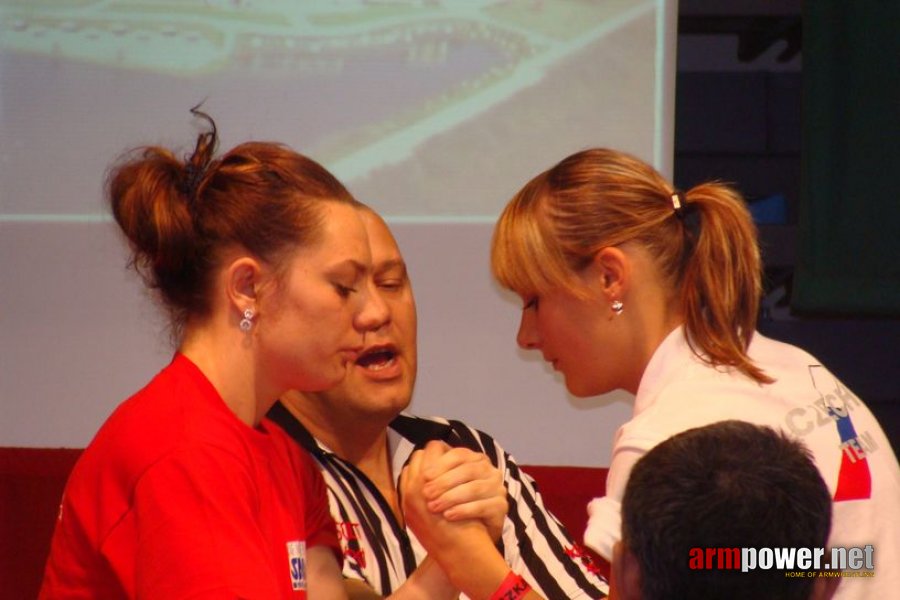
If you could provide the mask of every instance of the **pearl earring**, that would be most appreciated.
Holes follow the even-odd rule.
[[[242,331],[247,332],[251,329],[253,324],[252,321],[255,315],[252,308],[248,308],[243,311],[243,319],[240,321],[239,326]]]
[[[624,309],[624,304],[619,300],[614,300],[611,304],[611,308],[616,316],[621,315]]]

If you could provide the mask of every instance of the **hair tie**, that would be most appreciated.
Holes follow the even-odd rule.
[[[184,173],[181,184],[181,190],[188,200],[189,204],[193,204],[196,200],[197,189],[205,173],[205,169],[199,168],[193,164],[189,164],[184,167]]]
[[[699,234],[700,226],[700,212],[697,203],[687,203],[684,193],[676,189],[670,196],[674,215],[681,222],[684,240],[682,259],[682,264],[691,255]]]
[[[684,195],[681,191],[676,191],[671,194],[671,200],[674,214],[680,219],[684,219],[685,210],[686,202]]]

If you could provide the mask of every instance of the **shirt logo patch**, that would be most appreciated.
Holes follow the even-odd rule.
[[[305,549],[305,541],[287,541],[287,550],[289,561],[289,569],[290,573],[292,590],[306,590]]]
[[[342,547],[345,558],[352,562],[356,562],[361,568],[366,569],[366,557],[365,552],[360,544],[359,523],[346,521],[336,523],[338,536]]]
[[[850,408],[857,399],[847,390],[842,387],[833,377],[827,382],[820,381],[825,370],[820,365],[810,366],[813,386],[819,394],[819,404],[827,409],[827,413],[833,420],[840,437],[842,456],[837,485],[833,500],[837,502],[851,500],[867,499],[871,497],[871,474],[866,455],[874,449],[874,442],[867,447],[867,432],[858,436],[850,415]],[[829,393],[823,393],[821,389],[830,390]],[[818,386],[816,374],[820,376]]]

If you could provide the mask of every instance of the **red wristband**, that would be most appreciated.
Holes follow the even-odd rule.
[[[490,597],[489,600],[518,600],[524,597],[531,589],[530,585],[519,575],[510,571],[498,588]]]

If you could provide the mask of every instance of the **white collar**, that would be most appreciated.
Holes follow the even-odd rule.
[[[635,398],[634,411],[634,417],[648,408],[658,395],[659,390],[666,386],[672,378],[689,365],[700,360],[693,352],[688,343],[682,324],[668,334],[655,350],[642,375]]]

